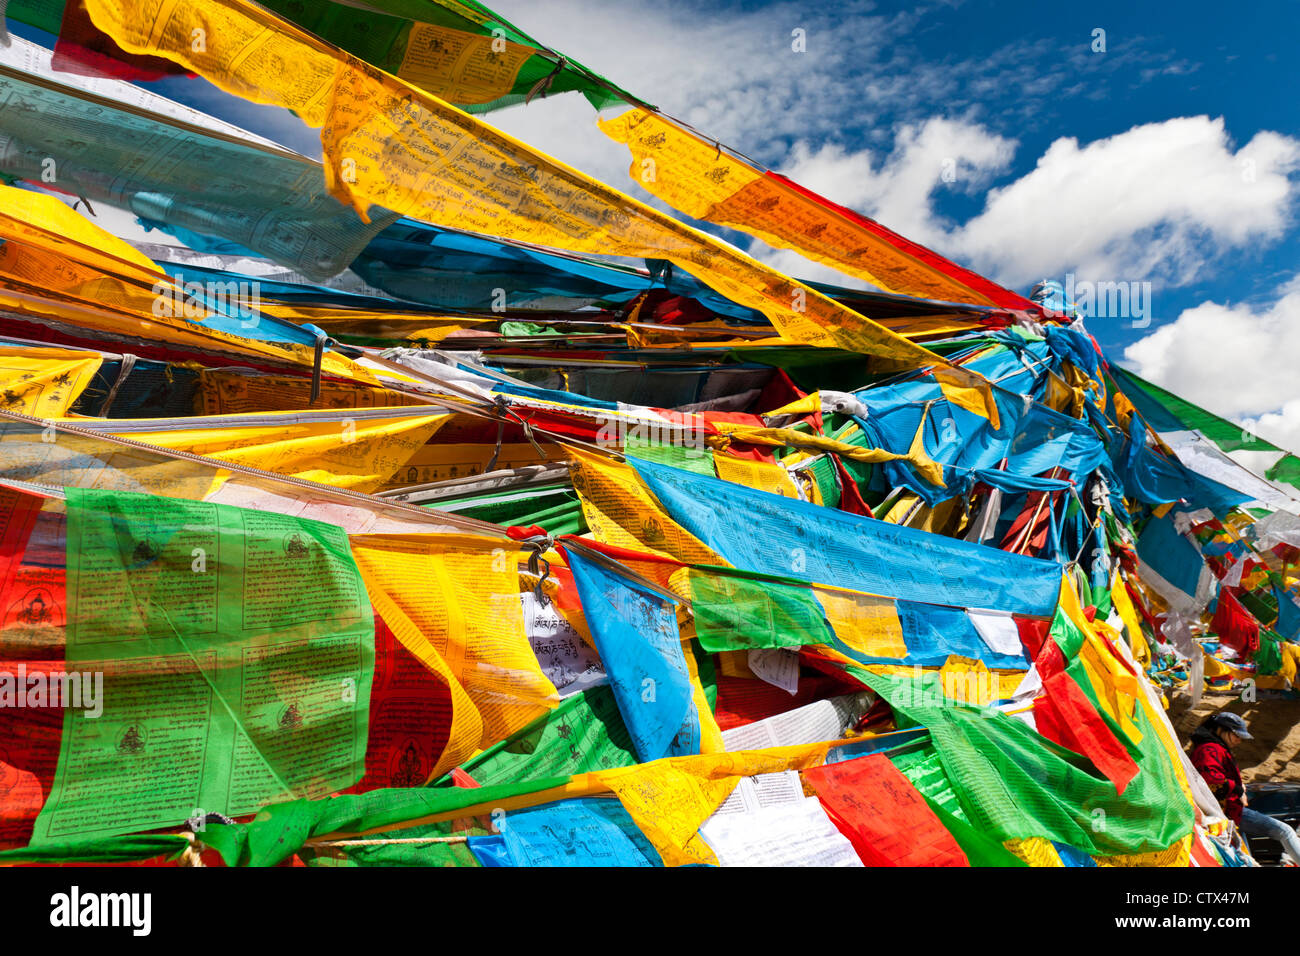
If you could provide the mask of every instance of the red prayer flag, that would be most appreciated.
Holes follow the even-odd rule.
[[[1139,770],[1136,763],[1102,718],[1094,704],[1065,668],[1064,655],[1054,640],[1047,640],[1034,662],[1042,680],[1043,694],[1034,700],[1035,727],[1042,736],[1088,758],[1115,786],[1120,795]]]
[[[93,77],[107,77],[129,82],[147,82],[170,76],[183,76],[192,75],[182,66],[165,57],[128,53],[94,23],[86,10],[84,0],[69,0],[64,6],[60,30],[53,53],[53,68],[58,71]]]
[[[1248,658],[1258,651],[1260,644],[1260,623],[1239,603],[1231,588],[1221,587],[1217,607],[1211,623],[1212,628],[1223,644],[1234,649],[1240,656]]]
[[[1222,867],[1222,863],[1203,845],[1200,837],[1196,837],[1192,840],[1191,847],[1191,855],[1193,865],[1203,867]]]
[[[854,225],[874,235],[919,263],[949,278],[996,305],[1005,308],[1038,314],[1042,311],[1036,304],[1020,295],[896,233],[877,222],[823,197],[785,177],[769,171],[766,175],[825,209],[832,211]]]
[[[739,678],[720,675],[717,679],[718,694],[714,716],[721,730],[727,730],[786,712],[837,695],[862,690],[861,685],[855,686],[850,682],[825,675],[800,677],[798,692],[793,696],[783,689],[758,679]]]
[[[970,866],[969,860],[956,841],[909,780],[882,753],[867,756],[803,771],[804,779],[810,783],[836,827],[848,838],[866,866]]]

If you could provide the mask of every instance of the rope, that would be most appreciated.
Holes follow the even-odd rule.
[[[544,585],[551,573],[551,567],[549,561],[542,556],[544,552],[552,549],[554,545],[553,537],[548,534],[523,539],[520,543],[523,549],[529,551],[528,564],[528,573],[539,578],[534,588],[534,594],[540,605],[545,606],[550,603],[550,598],[545,594]]]
[[[133,370],[137,359],[136,355],[129,353],[122,353],[121,362],[118,375],[100,408],[97,417],[108,418],[108,413],[121,387]],[[171,365],[166,366],[170,373]]]
[[[330,841],[315,841],[309,840],[305,845],[315,847],[341,847],[364,846],[376,846],[412,844],[455,844],[468,842],[469,836],[445,836],[437,837],[382,839],[338,840]]]
[[[508,402],[498,395],[494,400],[497,407],[497,412],[499,419],[495,447],[492,455],[483,473],[489,473],[495,470],[502,448],[504,430],[506,421],[504,413],[509,411]]]
[[[309,406],[315,406],[320,399],[322,367],[324,352],[331,343],[329,336],[323,330],[316,330],[315,339],[313,345],[313,366]]]
[[[525,105],[531,103],[532,99],[539,94],[545,98],[554,80],[568,65],[567,59],[561,56],[559,61],[551,73],[539,80],[530,90],[525,99]]]
[[[204,867],[201,857],[202,852],[205,848],[203,844],[197,840],[195,833],[186,831],[182,835],[188,840],[188,845],[178,859],[178,865],[184,867]]]

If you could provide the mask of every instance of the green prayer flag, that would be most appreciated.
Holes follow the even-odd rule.
[[[202,837],[204,843],[219,852],[227,866],[271,866],[284,862],[303,849],[308,840],[336,834],[356,834],[368,831],[379,833],[430,816],[443,815],[481,804],[491,805],[506,799],[562,786],[568,782],[567,776],[475,788],[462,787],[381,789],[362,794],[342,795],[323,800],[298,800],[264,807],[249,824],[209,824]]]
[[[358,782],[364,771],[374,653],[374,616],[344,530],[334,525],[255,510],[151,495],[67,488],[67,671],[103,687],[93,707],[66,707],[59,760],[53,783],[31,838],[34,846],[165,827],[211,812],[239,816],[275,800],[328,795]]]
[[[332,44],[471,113],[483,113],[543,96],[572,91],[581,92],[596,109],[634,98],[572,58],[553,51],[480,4],[458,0],[367,0],[365,5],[337,0],[265,0],[264,6]]]
[[[923,794],[923,798],[960,847],[973,867],[1028,867],[1027,863],[1014,855],[1000,843],[952,813],[946,807],[935,802]]]
[[[624,453],[629,456],[711,477],[716,477],[712,454],[707,448],[700,446],[690,446],[671,444],[645,438],[630,430],[626,437]]]
[[[809,588],[772,580],[760,581],[748,577],[692,567],[689,572],[692,605],[697,637],[702,647],[711,652],[752,648],[794,647],[833,642],[833,635],[820,604]]]
[[[539,777],[569,776],[586,772],[630,766],[637,762],[635,752],[610,686],[605,685],[592,688],[567,698],[557,707],[464,764],[460,768],[482,786],[515,783]]]
[[[117,863],[143,861],[159,857],[174,859],[192,845],[185,836],[178,834],[115,836],[0,850],[0,864],[35,863]]]
[[[999,841],[1040,837],[1096,855],[1132,854],[1164,850],[1191,831],[1194,814],[1175,777],[1168,757],[1141,707],[1133,718],[1143,736],[1138,762],[1140,771],[1119,796],[1113,783],[1098,773],[1085,758],[1038,735],[1024,723],[995,709],[973,707],[943,698],[937,686],[938,673],[926,673],[923,678],[888,677],[863,671],[858,675],[896,709],[929,729],[935,749],[970,825]]]

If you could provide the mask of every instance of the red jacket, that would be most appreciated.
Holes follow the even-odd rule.
[[[1239,823],[1242,815],[1244,790],[1240,773],[1236,762],[1228,749],[1209,730],[1199,730],[1193,737],[1194,748],[1191,759],[1193,764],[1203,777],[1233,823]]]

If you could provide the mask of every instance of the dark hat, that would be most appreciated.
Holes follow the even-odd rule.
[[[1246,722],[1241,716],[1230,712],[1220,712],[1212,717],[1208,722],[1213,726],[1233,732],[1243,739],[1254,739],[1248,731]]]

